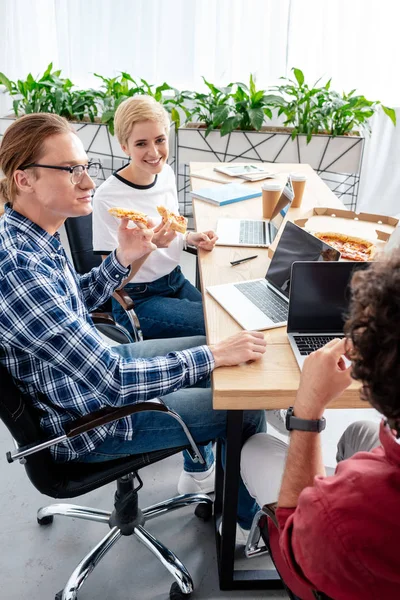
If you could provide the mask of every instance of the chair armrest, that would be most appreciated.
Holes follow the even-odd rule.
[[[126,312],[130,322],[133,331],[134,337],[135,342],[143,341],[143,336],[140,325],[139,319],[135,312],[134,307],[134,303],[130,296],[124,289],[119,289],[121,290],[116,290],[113,294],[113,298],[117,301]]]
[[[197,248],[192,247],[188,247],[184,249],[184,251],[190,254],[195,255],[197,256],[198,252],[197,253]]]
[[[27,456],[43,450],[95,428],[112,422],[136,413],[148,411],[164,412],[179,422],[182,427],[191,447],[195,459],[197,457],[201,464],[205,463],[196,443],[185,423],[179,414],[167,407],[161,399],[156,398],[152,400],[127,405],[120,407],[106,407],[72,421],[65,429],[65,434],[61,436],[37,444],[33,444],[20,448],[12,452],[6,452],[7,461],[11,463],[16,460],[20,460]]]
[[[162,401],[153,400],[132,404],[119,407],[105,407],[99,410],[81,417],[71,422],[64,429],[67,438],[71,438],[119,419],[141,412],[148,411],[169,412],[168,407]]]
[[[115,325],[115,321],[111,315],[107,313],[97,312],[92,312],[94,313],[90,313],[90,315],[92,319],[94,324],[104,324]]]
[[[114,291],[113,296],[116,301],[120,304],[125,311],[128,311],[134,309],[134,303],[130,296],[129,295],[124,289],[122,289]]]

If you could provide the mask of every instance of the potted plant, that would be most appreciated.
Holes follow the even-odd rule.
[[[379,106],[381,102],[369,100],[352,92],[341,95],[331,89],[331,80],[323,85],[308,85],[301,70],[294,68],[294,79],[284,78],[281,84],[270,89],[270,93],[263,90],[257,90],[252,75],[248,86],[238,82],[224,88],[218,88],[205,81],[210,90],[225,91],[225,95],[218,96],[218,105],[208,115],[196,105],[198,95],[193,98],[195,105],[192,114],[197,121],[178,130],[177,154],[181,177],[185,170],[184,165],[192,161],[219,161],[309,163],[338,195],[354,208],[356,203],[364,142],[363,131],[368,128],[368,120]],[[395,114],[392,108],[382,107],[395,125]],[[211,108],[216,94],[212,93],[207,102]],[[272,125],[274,115],[279,119],[278,124]],[[187,187],[184,182],[179,187]]]
[[[35,112],[52,112],[65,117],[73,123],[89,157],[101,160],[103,167],[101,176],[105,178],[115,169],[125,163],[127,159],[114,135],[114,114],[120,103],[128,97],[139,94],[147,94],[153,96],[157,101],[162,102],[171,115],[171,119],[174,125],[171,129],[171,144],[170,163],[174,163],[175,135],[175,127],[179,126],[182,113],[188,115],[189,113],[183,105],[188,96],[188,92],[180,92],[165,82],[159,86],[154,86],[143,79],[135,80],[126,71],[111,79],[95,73],[102,83],[99,89],[80,90],[76,88],[70,79],[61,77],[61,70],[54,70],[51,62],[43,74],[35,79],[30,73],[25,80],[12,81],[0,72],[0,83],[4,85],[8,94],[13,97],[13,110],[15,116]],[[13,115],[0,119],[0,135],[7,128]],[[170,92],[168,96],[163,95],[166,91]]]

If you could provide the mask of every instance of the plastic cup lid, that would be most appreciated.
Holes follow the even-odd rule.
[[[305,181],[307,180],[307,176],[305,174],[298,172],[293,172],[295,173],[290,173],[290,178],[291,176],[292,181]]]
[[[262,189],[268,191],[277,191],[282,189],[283,187],[282,183],[281,183],[277,181],[271,181],[271,180],[262,184]]]

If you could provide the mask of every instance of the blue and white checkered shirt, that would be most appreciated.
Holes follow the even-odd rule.
[[[0,219],[0,362],[13,377],[19,389],[31,399],[35,408],[42,412],[41,425],[47,437],[63,434],[65,425],[72,420],[106,406],[120,406],[154,398],[194,384],[210,374],[214,366],[213,353],[205,346],[150,359],[124,359],[112,350],[97,332],[88,313],[106,301],[129,271],[118,262],[114,252],[98,267],[82,277],[76,274],[60,243],[59,234],[52,235],[7,206],[5,216]],[[103,426],[54,446],[52,450],[54,458],[59,461],[73,460],[90,452],[109,435],[131,440],[134,435],[131,418],[124,418],[115,423]]]

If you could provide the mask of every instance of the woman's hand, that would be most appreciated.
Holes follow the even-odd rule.
[[[155,250],[157,246],[152,241],[154,233],[152,229],[143,225],[138,225],[132,228],[128,227],[129,218],[121,219],[121,223],[118,230],[118,239],[119,245],[116,253],[118,261],[124,266],[127,267],[145,255]]]
[[[176,236],[176,232],[171,229],[171,222],[167,221],[166,223],[162,222],[156,227],[153,230],[154,234],[152,240],[153,243],[159,248],[167,248]]]
[[[187,244],[193,246],[209,251],[212,251],[218,238],[214,231],[210,230],[205,232],[190,232],[187,236]]]

